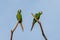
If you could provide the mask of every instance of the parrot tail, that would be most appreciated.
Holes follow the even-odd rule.
[[[24,30],[22,23],[20,23],[20,25],[23,32]]]
[[[31,32],[33,28],[35,23],[32,23]]]

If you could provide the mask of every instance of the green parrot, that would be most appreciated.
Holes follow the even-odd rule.
[[[20,8],[17,12],[17,13],[16,17],[20,24],[21,26],[23,32],[24,30],[22,23],[22,19],[21,10]]]
[[[38,21],[42,13],[42,10],[41,12],[37,12],[35,15],[35,16],[37,19]],[[34,18],[32,23],[31,32],[33,28],[35,23],[38,22],[34,19],[36,18]]]

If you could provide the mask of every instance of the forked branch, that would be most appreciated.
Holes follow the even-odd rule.
[[[12,31],[11,29],[10,40],[12,40],[13,36],[13,33],[16,29],[19,23],[19,21],[18,21],[13,29]]]

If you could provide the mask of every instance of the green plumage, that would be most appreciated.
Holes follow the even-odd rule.
[[[42,13],[43,12],[39,12],[35,14],[35,16],[39,21],[40,16]],[[37,20],[33,19],[33,23],[36,23],[36,21]]]
[[[22,22],[22,17],[20,8],[17,12],[17,13],[16,17],[19,22]]]
[[[22,31],[24,31],[24,29],[22,23],[22,18],[21,11],[20,8],[17,12],[17,13],[16,17],[20,24]]]
[[[39,21],[40,15],[41,17],[42,12],[37,12],[35,15],[35,16]],[[34,25],[37,21],[35,19],[34,17],[32,25],[31,30],[32,31]]]

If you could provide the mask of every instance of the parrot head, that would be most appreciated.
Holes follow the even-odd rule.
[[[43,14],[42,13],[42,12],[43,11],[39,12],[39,15]]]
[[[21,13],[21,9],[17,9],[19,10],[16,12]]]

